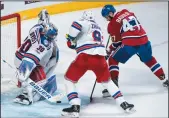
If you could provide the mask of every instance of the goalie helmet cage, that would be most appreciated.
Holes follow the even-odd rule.
[[[15,36],[17,37],[12,38],[11,36],[12,39],[9,40],[17,40],[13,42],[17,43],[12,45],[16,45],[16,48],[20,47],[21,43],[21,19],[20,14],[16,13],[12,13],[14,14],[11,14],[4,16],[1,17],[1,34],[2,32],[1,37],[1,48],[3,44],[2,43],[3,40],[6,40],[2,38],[5,38],[3,37],[4,33],[3,34],[2,27],[5,27],[3,26],[7,25],[11,24],[15,22],[16,26],[15,31],[16,29],[16,33]],[[20,87],[21,84],[20,83],[19,81],[17,86]],[[12,19],[16,19],[13,21],[9,21]],[[10,29],[10,27],[9,27],[7,31],[7,33]],[[14,63],[12,62],[7,62],[10,63]],[[3,59],[6,61],[8,60]],[[4,58],[2,57],[1,57],[2,59]],[[15,57],[10,57],[13,58]],[[2,66],[1,69],[2,71]],[[3,56],[2,54],[1,56]],[[8,66],[7,64],[6,66]],[[2,49],[1,50],[2,52]]]

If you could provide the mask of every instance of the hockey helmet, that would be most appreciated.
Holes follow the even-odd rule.
[[[40,11],[39,15],[38,13],[39,21],[38,19],[38,24],[41,24],[45,26],[48,24],[49,24],[50,20],[50,17],[48,11],[46,9],[42,9],[44,10]]]
[[[53,25],[55,24],[49,23],[48,27],[47,25],[47,30],[45,34],[45,35],[48,39],[49,40],[54,40],[58,34],[58,29]]]
[[[116,10],[113,5],[105,5],[102,9],[101,13],[103,17],[107,17],[111,11],[113,14],[117,11]]]
[[[92,11],[84,11],[82,17],[80,18],[87,20],[94,20],[94,15]]]

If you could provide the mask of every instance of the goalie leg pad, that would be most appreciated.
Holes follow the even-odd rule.
[[[57,90],[56,75],[54,75],[52,76],[47,80],[47,82],[44,84],[42,88],[47,92],[52,95]],[[44,100],[45,98],[39,95],[37,95],[37,96],[35,95],[35,97],[37,100]],[[38,96],[40,96],[40,98],[39,99],[37,99],[38,98]],[[37,98],[36,98],[37,97]]]
[[[18,74],[19,78],[18,76],[19,81],[23,82],[24,81],[29,77],[31,73],[35,66],[34,63],[32,63],[26,60],[23,60],[20,66],[19,65]]]

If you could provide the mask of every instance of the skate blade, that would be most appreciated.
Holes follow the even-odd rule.
[[[31,104],[27,101],[20,101],[20,99],[17,99],[17,98],[13,100],[14,103],[18,103],[24,105],[29,105]]]
[[[103,96],[103,98],[111,97],[112,96],[108,93],[104,93]]]
[[[168,90],[168,86],[164,84],[163,83],[163,87],[167,88]]]
[[[79,118],[79,113],[75,112],[70,113],[64,112],[63,111],[61,115],[66,118]]]
[[[132,114],[136,112],[137,111],[133,108],[128,108],[130,109],[126,109],[125,112],[128,114]]]

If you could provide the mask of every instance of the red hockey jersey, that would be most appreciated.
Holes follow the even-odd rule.
[[[118,43],[118,42],[122,42],[124,45],[135,46],[144,44],[148,42],[148,38],[145,31],[144,30],[134,14],[134,13],[127,11],[129,10],[123,9],[122,11],[115,13],[113,19],[109,22],[108,27],[108,32],[113,38],[113,42]]]

